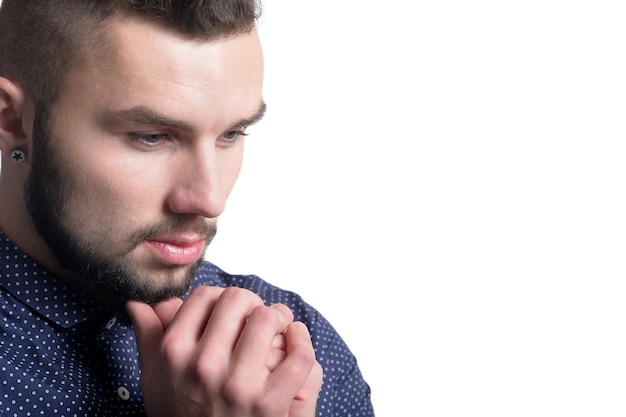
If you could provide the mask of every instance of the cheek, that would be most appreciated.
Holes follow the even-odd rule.
[[[114,216],[120,219],[130,219],[139,217],[139,213],[146,213],[148,207],[154,206],[160,197],[158,193],[166,186],[164,182],[168,174],[159,169],[160,165],[153,162],[149,163],[140,158],[117,155],[113,157],[105,152],[100,152],[95,155],[83,158],[74,171],[78,181],[77,188],[80,192],[80,196],[76,193],[88,210],[111,218]]]

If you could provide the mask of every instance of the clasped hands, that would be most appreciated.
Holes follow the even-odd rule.
[[[315,417],[317,397],[322,384],[322,368],[316,360],[309,332],[303,323],[293,321],[294,317],[289,308],[281,303],[266,307],[260,297],[250,291],[236,287],[224,288],[203,286],[194,289],[186,301],[174,298],[152,306],[134,301],[127,303],[127,310],[132,319],[137,340],[141,370],[141,386],[146,413],[149,417],[172,416],[241,417]]]

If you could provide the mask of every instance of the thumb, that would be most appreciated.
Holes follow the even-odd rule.
[[[164,333],[163,325],[159,317],[150,305],[137,301],[129,301],[126,305],[126,309],[132,321],[134,328],[142,373],[142,377],[149,379],[156,354]]]
[[[167,329],[174,319],[183,302],[180,298],[175,297],[159,303],[153,306],[153,309],[156,314],[161,322],[163,329],[167,331]]]

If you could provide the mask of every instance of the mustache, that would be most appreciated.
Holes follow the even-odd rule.
[[[166,221],[158,224],[147,226],[134,233],[131,239],[131,243],[132,249],[147,240],[155,240],[164,236],[180,234],[192,234],[201,236],[205,241],[207,246],[213,240],[217,232],[217,227],[215,224],[206,222],[203,218],[198,218],[193,221],[183,218],[171,218]]]

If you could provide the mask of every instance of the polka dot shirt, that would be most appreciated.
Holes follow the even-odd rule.
[[[139,383],[139,364],[133,328],[124,310],[111,311],[104,308],[88,295],[64,284],[19,250],[0,231],[0,416],[145,416]],[[230,275],[206,261],[199,270],[192,288],[200,285],[244,287],[260,295],[268,305],[279,302],[290,306],[297,320],[303,321],[309,327],[318,359],[324,370],[324,383],[318,401],[318,416],[373,416],[369,387],[362,377],[355,358],[339,335],[322,315],[306,303],[297,294],[279,289],[252,275]]]

